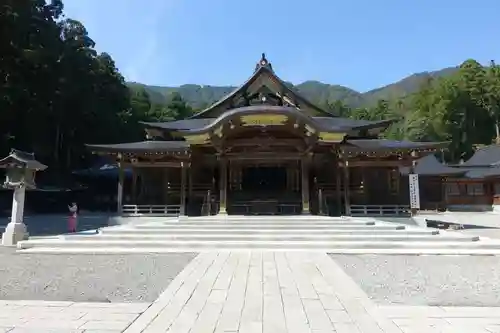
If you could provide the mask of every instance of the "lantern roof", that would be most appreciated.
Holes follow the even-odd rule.
[[[15,149],[12,149],[10,153],[6,158],[0,159],[0,168],[6,169],[11,168],[22,168],[29,169],[37,171],[41,171],[46,170],[47,166],[36,160],[34,153],[30,153]]]

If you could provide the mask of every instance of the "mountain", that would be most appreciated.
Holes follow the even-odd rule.
[[[394,83],[362,93],[346,87],[338,85],[333,85],[315,81],[307,81],[293,86],[297,91],[313,102],[319,105],[324,105],[328,102],[339,100],[352,107],[358,107],[371,105],[380,99],[390,100],[403,97],[418,90],[422,83],[429,77],[441,77],[450,75],[458,69],[454,67],[450,67],[437,71],[416,73]],[[188,84],[177,87],[171,87],[151,86],[133,82],[128,84],[133,88],[144,87],[149,94],[150,98],[153,103],[163,104],[168,102],[170,94],[177,91],[190,105],[196,109],[201,109],[218,100],[235,89],[237,88],[233,86],[212,86],[206,85]]]

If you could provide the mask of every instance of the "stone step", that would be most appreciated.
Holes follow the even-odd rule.
[[[148,235],[132,235],[103,234],[95,237],[87,236],[69,235],[60,237],[62,240],[73,241],[86,241],[90,242],[97,241],[102,242],[109,241],[110,244],[114,242],[128,242],[142,246],[145,244],[160,242],[180,241],[195,242],[220,242],[243,241],[258,241],[262,242],[271,241],[279,241],[283,242],[294,241],[327,241],[331,242],[342,241],[355,241],[386,242],[396,241],[419,242],[471,242],[478,241],[480,237],[474,236],[470,237],[456,237],[425,235],[416,235],[402,233],[391,235],[358,235],[356,234],[334,235],[314,234],[316,235],[304,234],[289,235],[277,234],[272,234],[250,235],[243,234],[229,235],[218,235],[196,234],[188,235],[182,234]]]
[[[343,254],[396,255],[435,255],[458,256],[468,255],[483,256],[500,255],[500,249],[462,248],[434,248],[429,248],[325,248],[307,249],[308,251],[321,252],[327,252],[333,254]],[[166,247],[158,248],[140,248],[120,247],[116,248],[106,247],[101,248],[81,247],[68,248],[36,247],[17,251],[20,254],[44,254],[48,255],[71,254],[90,254],[94,255],[127,254],[150,254],[195,252],[206,251],[210,251],[213,249],[204,249],[183,247],[171,248]],[[295,249],[284,247],[269,249],[257,249],[260,251],[303,251],[303,249]],[[226,249],[218,249],[218,251],[243,251],[245,252],[256,249],[234,248],[228,248]]]
[[[349,217],[333,217],[329,216],[309,215],[263,215],[259,216],[251,215],[227,215],[223,216],[219,215],[212,216],[200,216],[196,217],[186,216],[181,216],[176,219],[182,221],[188,221],[192,222],[197,221],[209,222],[220,221],[240,221],[244,220],[249,221],[265,221],[269,220],[294,222],[295,221],[340,221],[363,220],[370,220],[374,221],[374,218],[364,217],[357,218]]]
[[[286,230],[303,229],[314,230],[312,229],[322,230],[326,230],[334,228],[343,229],[343,228],[360,227],[375,227],[375,224],[342,224],[318,225],[310,224],[312,225],[298,224],[290,225],[268,224],[259,225],[247,224],[208,224],[206,225],[186,224],[168,225],[160,224],[146,224],[142,225],[133,225],[134,228],[143,230],[150,229],[160,230],[162,229],[171,230],[207,229],[215,230],[222,229],[231,229],[235,230],[242,229],[255,229],[259,230],[276,229]],[[388,225],[393,229],[397,227],[397,225]],[[380,225],[381,228],[384,225]]]
[[[379,240],[369,239],[363,240],[359,239],[355,241],[351,240],[337,240],[333,241],[327,240],[305,240],[301,241],[265,240],[230,240],[221,242],[217,240],[192,241],[188,240],[139,241],[103,240],[41,240],[23,241],[18,243],[18,248],[23,249],[37,247],[64,248],[76,247],[77,248],[85,247],[94,248],[98,247],[119,248],[177,248],[181,249],[186,248],[194,248],[202,250],[214,249],[236,249],[240,248],[257,249],[273,249],[280,248],[301,249],[305,250],[319,248],[325,249],[332,248],[384,248],[388,249],[395,248],[471,248],[500,249],[500,242],[464,241],[459,239],[446,241],[415,240],[411,241],[407,239],[395,240]]]
[[[297,222],[275,221],[270,220],[268,221],[245,221],[233,221],[229,222],[225,221],[218,221],[210,223],[208,222],[200,222],[196,221],[190,222],[185,222],[181,221],[177,222],[155,222],[136,224],[134,225],[138,227],[145,226],[166,226],[164,227],[173,226],[259,226],[276,226],[289,227],[302,226],[330,226],[369,225],[376,225],[376,221],[304,221]]]
[[[140,233],[144,234],[149,233],[153,234],[162,233],[245,233],[312,233],[335,232],[343,232],[374,231],[401,231],[407,228],[404,226],[385,225],[383,226],[345,226],[339,227],[333,226],[329,228],[308,228],[304,227],[298,228],[233,228],[229,227],[211,228],[206,228],[202,227],[196,228],[142,228],[128,227],[105,228],[101,229],[101,233]]]
[[[332,229],[324,230],[315,230],[303,229],[289,230],[269,229],[265,230],[253,229],[243,229],[239,230],[225,229],[214,230],[206,229],[177,230],[155,229],[116,228],[115,229],[105,228],[100,230],[100,234],[105,235],[139,235],[147,237],[151,235],[153,237],[160,235],[196,235],[200,234],[205,235],[219,235],[223,236],[234,235],[272,235],[276,234],[283,235],[366,235],[397,235],[401,234],[422,235],[435,235],[439,234],[439,230],[419,230],[389,229],[363,229],[357,228],[353,229],[349,228],[333,230]]]

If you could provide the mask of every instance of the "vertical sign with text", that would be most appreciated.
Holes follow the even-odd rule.
[[[419,181],[418,174],[409,174],[409,186],[410,204],[410,208],[419,209],[420,209],[420,202],[419,185]]]

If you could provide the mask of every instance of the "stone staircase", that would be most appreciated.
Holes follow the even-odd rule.
[[[124,225],[102,228],[98,232],[56,236],[51,238],[35,239],[18,243],[18,251],[22,253],[151,253],[174,252],[197,252],[211,250],[265,250],[280,251],[309,250],[333,253],[376,254],[500,254],[500,242],[463,234],[459,232],[441,231],[380,221],[375,219],[314,216],[229,216],[225,217],[211,216],[207,217],[154,218],[150,217],[130,218],[130,223]]]

